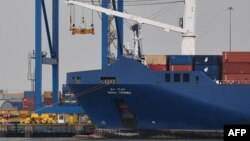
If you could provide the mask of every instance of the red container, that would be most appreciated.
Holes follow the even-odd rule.
[[[53,101],[45,101],[44,100],[43,105],[48,106],[49,105],[53,105]]]
[[[23,106],[34,106],[36,104],[32,103],[23,103]]]
[[[47,106],[49,105],[53,105],[53,99],[51,98],[44,98],[44,100],[43,104]]]
[[[250,63],[250,52],[223,52],[223,62],[229,62],[233,63],[246,62]]]
[[[34,98],[25,98],[24,97],[23,102],[34,102]]]
[[[34,104],[34,99],[23,99],[22,103],[23,101],[23,104],[30,104],[28,103]]]
[[[50,106],[54,104],[51,102],[44,102],[43,105],[46,106]]]
[[[235,83],[246,84],[250,84],[250,74],[223,74],[223,80],[228,83]]]
[[[250,74],[250,63],[223,63],[223,73],[230,74]]]
[[[170,65],[169,67],[170,71],[192,71],[192,65]]]
[[[23,107],[23,110],[34,111],[35,110],[35,106],[27,106]]]
[[[148,66],[150,67],[149,68],[156,71],[166,71],[167,70],[167,66],[165,65],[160,65],[156,64],[158,65],[152,64]]]

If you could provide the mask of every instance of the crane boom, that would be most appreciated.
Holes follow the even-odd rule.
[[[64,3],[71,4],[72,4],[87,8],[92,10],[104,13],[110,16],[112,15],[115,16],[120,17],[134,21],[138,22],[138,23],[151,25],[157,27],[162,28],[167,32],[173,31],[183,33],[188,33],[185,30],[179,27],[171,25],[164,23],[163,23],[148,19],[138,16],[133,15],[120,12],[109,9],[103,8],[102,7],[89,4],[79,2],[70,0],[68,1],[67,1]]]

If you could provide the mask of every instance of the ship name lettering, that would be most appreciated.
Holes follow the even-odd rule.
[[[129,91],[123,91],[119,92],[119,94],[129,95],[133,94]]]
[[[106,92],[110,95],[116,95],[118,93],[115,91],[108,91]]]

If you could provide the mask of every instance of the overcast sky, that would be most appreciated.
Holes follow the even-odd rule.
[[[0,89],[11,91],[17,91],[30,90],[30,83],[27,79],[28,65],[28,52],[34,50],[34,42],[35,36],[34,32],[35,0],[1,0],[0,7]],[[220,54],[224,51],[229,51],[229,13],[226,9],[231,5],[234,9],[232,16],[232,51],[250,51],[250,25],[249,27],[250,19],[250,0],[197,0],[197,23],[196,27],[197,35],[197,54]],[[62,85],[66,80],[66,72],[96,69],[99,69],[101,65],[101,29],[100,20],[96,13],[94,15],[95,35],[72,36],[69,30],[69,7],[60,0],[60,21],[59,30],[60,64],[60,90]],[[180,46],[181,40],[181,34],[177,33],[167,33],[155,27],[144,25],[142,31],[142,38],[143,50],[145,54],[180,54],[181,50]],[[141,16],[148,18],[160,9],[169,9],[163,13],[154,17],[155,20],[175,25],[178,25],[179,18],[182,17],[184,4],[180,3],[178,4],[146,6],[125,6],[125,9],[128,13]],[[43,65],[43,90],[50,90],[52,86],[51,73],[51,66]],[[124,45],[132,41],[132,33],[127,26],[124,26],[125,34]],[[44,50],[48,51],[47,39],[45,35],[45,29],[43,25],[43,41],[42,45]],[[88,10],[84,10],[87,25],[91,23],[91,12]],[[50,13],[51,11],[51,0],[46,0],[49,18],[51,19]]]

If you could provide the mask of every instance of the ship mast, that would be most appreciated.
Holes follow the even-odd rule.
[[[195,55],[196,43],[196,35],[195,31],[196,23],[196,0],[185,0],[185,9],[184,13],[183,22],[184,22],[183,27],[186,32],[182,34],[182,53],[184,55]]]

